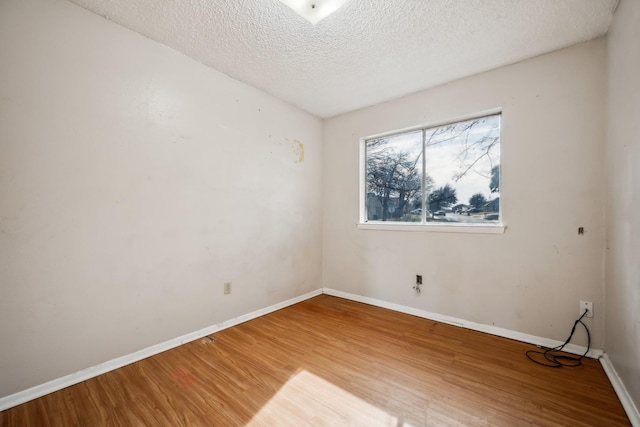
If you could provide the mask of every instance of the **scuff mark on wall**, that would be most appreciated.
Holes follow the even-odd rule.
[[[297,140],[294,140],[294,153],[296,154],[297,158],[296,163],[300,163],[304,162],[304,144]]]

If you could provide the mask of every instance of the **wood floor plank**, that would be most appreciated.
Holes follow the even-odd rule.
[[[0,413],[0,426],[326,426],[509,426],[626,426],[631,425],[598,360],[585,359],[582,367],[551,369],[533,364],[524,356],[530,345],[334,297],[322,295],[306,301],[187,344]]]

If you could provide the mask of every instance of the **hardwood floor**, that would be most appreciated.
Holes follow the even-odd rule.
[[[524,354],[530,345],[334,297],[323,295],[212,335],[213,340],[204,338],[2,412],[0,426],[375,426],[403,427],[480,425],[485,426],[622,426],[631,424],[598,361],[587,359],[582,367],[555,369],[541,367],[529,361]]]

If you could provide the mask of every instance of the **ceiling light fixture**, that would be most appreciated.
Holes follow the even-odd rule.
[[[349,0],[281,0],[279,1],[290,8],[296,13],[314,25],[334,12],[344,5]]]

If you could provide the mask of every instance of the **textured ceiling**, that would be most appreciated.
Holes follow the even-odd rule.
[[[618,0],[350,0],[336,12],[313,26],[278,0],[70,0],[75,3],[132,30],[175,49],[211,67],[324,118],[378,103],[442,83],[518,61],[600,36],[606,33]]]

